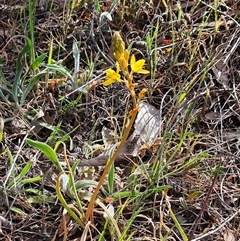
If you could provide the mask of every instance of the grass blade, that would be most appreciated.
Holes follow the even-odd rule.
[[[60,172],[62,172],[64,171],[62,167],[59,162],[58,158],[55,151],[48,145],[45,143],[40,142],[38,141],[34,141],[30,139],[28,139],[26,140],[29,145],[38,149],[39,150],[48,157],[53,164],[57,167]]]

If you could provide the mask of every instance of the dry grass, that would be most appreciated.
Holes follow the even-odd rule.
[[[34,6],[36,15],[30,14],[27,0],[0,4],[0,74],[1,99],[0,106],[3,138],[1,142],[0,189],[0,240],[198,240],[239,241],[240,219],[239,207],[240,175],[239,145],[240,121],[239,95],[240,81],[240,59],[239,55],[240,35],[239,1],[171,1],[109,1],[87,1],[73,5],[71,1],[50,1],[49,5]],[[131,158],[126,162],[117,163],[104,184],[98,198],[94,213],[95,227],[84,221],[84,216],[90,196],[102,172],[102,167],[80,166],[79,161],[97,157],[103,150],[104,143],[102,133],[103,127],[110,128],[111,144],[120,142],[127,114],[133,108],[128,90],[119,82],[106,89],[101,83],[105,80],[105,70],[113,65],[114,61],[111,46],[111,37],[114,31],[120,31],[126,44],[137,57],[146,59],[146,69],[152,71],[150,75],[136,77],[137,93],[143,88],[149,88],[144,100],[158,109],[161,117],[159,137],[154,146],[142,150],[137,157]],[[67,155],[61,144],[54,150],[63,169],[67,170],[66,157],[72,166],[81,208],[71,188],[61,188],[62,194],[68,205],[83,221],[84,228],[68,215],[57,198],[55,185],[59,172],[46,155],[27,144],[26,138],[46,143],[53,148],[61,141],[67,145]],[[22,58],[23,68],[21,72],[16,62],[26,42],[27,35],[34,45]],[[115,214],[111,220],[103,217],[107,205],[111,214],[113,206]],[[25,98],[21,98],[36,75],[40,75]],[[44,52],[48,57],[34,62]],[[15,82],[19,72],[21,83]],[[31,17],[35,28],[31,29]],[[46,71],[40,76],[41,71]]]

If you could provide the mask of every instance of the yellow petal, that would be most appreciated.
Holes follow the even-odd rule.
[[[145,60],[141,59],[142,60],[138,60],[137,63],[136,61],[132,69],[134,71],[132,72],[139,73],[143,70],[142,67],[144,66],[145,62]]]
[[[117,65],[117,69],[116,73],[115,71],[111,69],[107,69],[106,71],[106,75],[107,79],[114,79],[116,81],[120,80],[121,77],[119,73],[118,74],[119,70],[119,68]]]
[[[150,72],[150,71],[142,69],[137,72],[135,73],[144,74],[149,74]]]
[[[114,76],[115,72],[115,71],[111,69],[107,69],[106,72],[107,79],[108,78],[112,77],[113,74]]]
[[[104,87],[105,86],[108,86],[115,82],[119,82],[123,81],[121,79],[120,73],[119,75],[120,67],[118,62],[116,62],[116,71],[115,71],[112,69],[108,69],[106,70],[106,74],[107,80],[103,82]]]
[[[138,69],[142,69],[142,68],[144,65],[145,64],[145,60],[143,59],[141,59],[136,62],[135,63],[135,67]]]
[[[144,70],[143,67],[145,63],[145,60],[143,59],[141,59],[137,61],[136,60],[134,53],[131,57],[130,63],[132,71],[135,73],[146,74],[150,73],[149,72],[148,70]]]
[[[104,86],[108,86],[114,83],[115,82],[117,82],[115,80],[110,78],[111,79],[108,79],[102,83]]]
[[[133,65],[134,67],[136,60],[135,55],[133,54],[132,54],[130,62],[131,67],[131,69]]]

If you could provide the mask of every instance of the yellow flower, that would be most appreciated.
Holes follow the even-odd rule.
[[[131,68],[133,72],[133,73],[148,74],[149,72],[148,70],[144,70],[143,67],[145,63],[145,60],[143,59],[141,59],[137,61],[136,60],[134,53],[131,57],[130,64]]]
[[[115,71],[112,69],[108,69],[106,70],[106,74],[107,80],[103,82],[104,87],[105,86],[108,86],[115,82],[120,82],[122,81],[119,72],[120,69],[119,64],[120,63],[116,62],[116,71]]]

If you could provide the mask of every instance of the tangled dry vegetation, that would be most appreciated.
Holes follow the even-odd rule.
[[[1,124],[0,205],[0,240],[209,240],[240,241],[240,160],[239,156],[240,136],[240,47],[240,0],[210,1],[106,1],[35,1],[0,1],[0,101]],[[99,206],[94,206],[94,226],[84,219],[90,197],[103,170],[102,166],[80,165],[100,156],[108,146],[113,146],[121,140],[127,120],[127,116],[133,105],[129,92],[119,81],[108,87],[101,85],[106,78],[106,69],[115,67],[111,38],[115,31],[119,31],[126,45],[137,58],[146,60],[145,68],[151,72],[147,75],[137,75],[135,79],[137,94],[145,87],[147,91],[143,101],[159,111],[159,124],[150,128],[158,128],[159,135],[150,146],[144,143],[137,154],[116,162],[98,195]],[[83,227],[64,208],[56,185],[61,169],[69,173],[66,159],[70,163],[76,183],[78,196],[83,212],[78,210],[78,201],[73,194],[73,189],[62,185],[61,192],[67,204],[83,222]],[[49,154],[34,147],[33,140],[53,148],[59,165],[54,165]],[[111,213],[112,219],[107,218],[105,207]],[[136,138],[129,143],[134,147]]]

